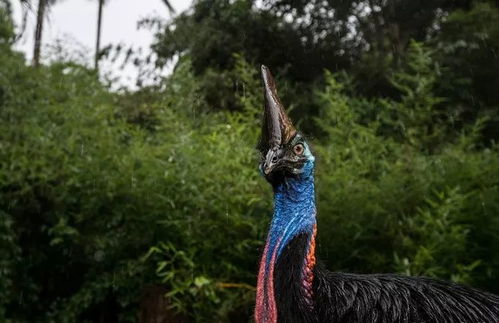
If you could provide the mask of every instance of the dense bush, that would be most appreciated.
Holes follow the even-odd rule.
[[[318,95],[325,114],[316,122],[326,134],[316,146],[319,156],[318,177],[320,252],[325,256],[332,268],[362,272],[386,271],[438,277],[474,285],[497,292],[498,256],[493,250],[499,242],[498,203],[498,161],[497,148],[477,149],[481,121],[460,132],[452,131],[452,121],[444,122],[441,117],[432,122],[431,114],[435,112],[431,104],[436,101],[431,92],[431,69],[419,66],[420,74],[406,73],[397,75],[398,86],[407,88],[406,94],[397,102],[383,100],[381,112],[368,121],[362,120],[361,113],[366,110],[366,103],[344,96],[342,85],[330,74],[326,90]],[[413,43],[413,58],[418,61],[425,55],[420,46]],[[398,131],[386,131],[390,127]],[[412,83],[419,86],[407,87]]]

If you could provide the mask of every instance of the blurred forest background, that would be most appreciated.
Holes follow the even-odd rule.
[[[113,82],[99,77],[98,62],[112,57],[110,48],[97,51],[95,66],[86,66],[63,55],[51,57],[50,63],[29,62],[12,48],[20,36],[12,21],[12,1],[0,0],[0,319],[5,322],[153,322],[251,322],[258,260],[272,211],[272,192],[257,170],[258,154],[255,150],[262,106],[259,64],[267,64],[277,76],[281,96],[299,128],[311,139],[317,159],[319,257],[331,270],[368,273],[393,272],[442,278],[499,293],[499,2],[488,0],[341,0],[262,0],[195,0],[191,9],[169,20],[151,19],[140,22],[156,35],[151,59],[133,61],[139,67],[153,64],[153,71],[178,58],[173,72],[167,77],[156,78],[154,84],[133,90],[112,91]],[[26,14],[41,13],[30,0],[22,0],[23,4],[35,8]],[[57,1],[41,0],[47,6],[57,6]]]

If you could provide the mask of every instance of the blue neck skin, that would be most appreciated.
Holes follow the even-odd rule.
[[[302,168],[302,173],[295,178],[286,178],[285,181],[274,186],[274,212],[269,233],[267,238],[268,250],[266,262],[269,264],[273,253],[277,251],[275,260],[277,260],[288,243],[300,233],[306,233],[312,235],[314,226],[316,222],[315,192],[314,187],[314,177],[313,173],[314,167],[314,160],[310,159]]]

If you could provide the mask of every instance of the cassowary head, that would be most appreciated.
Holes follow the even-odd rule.
[[[262,157],[260,165],[261,172],[270,183],[275,184],[283,181],[288,177],[296,177],[309,176],[313,173],[314,158],[307,143],[304,138],[294,127],[291,121],[287,115],[277,93],[275,82],[272,75],[267,67],[262,65],[261,70],[264,89],[265,108],[262,123],[262,131],[258,147]]]

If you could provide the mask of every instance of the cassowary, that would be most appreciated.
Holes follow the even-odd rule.
[[[294,128],[279,99],[273,78],[268,68],[262,65],[265,105],[261,136],[258,148],[262,155],[260,171],[272,186],[274,193],[274,212],[259,268],[255,312],[256,323],[283,322],[493,322],[499,322],[499,297],[488,293],[453,283],[426,278],[386,274],[362,275],[330,272],[317,265],[315,256],[316,212],[314,186],[314,157],[304,137]]]

